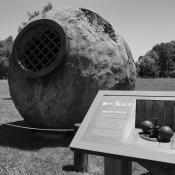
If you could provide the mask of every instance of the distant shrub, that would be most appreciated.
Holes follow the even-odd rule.
[[[0,79],[6,79],[8,77],[8,73],[9,59],[11,55],[13,43],[13,39],[12,36],[9,36],[7,39],[3,40],[0,41]]]
[[[6,57],[1,57],[0,60],[0,79],[7,79],[8,75],[8,73],[9,59]]]

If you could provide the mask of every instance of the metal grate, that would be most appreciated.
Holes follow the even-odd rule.
[[[27,31],[23,37],[22,37],[18,46],[18,57],[17,59],[18,63],[23,69],[35,72],[41,71],[45,69],[51,65],[55,60],[60,49],[61,45],[59,34],[57,30],[56,30],[51,26],[50,26],[42,24],[41,25],[37,25],[32,28],[31,30]]]

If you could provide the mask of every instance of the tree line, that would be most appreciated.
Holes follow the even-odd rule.
[[[10,36],[8,37],[4,40],[1,40],[0,43],[0,79],[6,79],[8,75],[9,57],[10,59],[13,43],[13,38],[14,37]]]
[[[140,77],[162,78],[170,77],[171,78],[175,78],[175,41],[171,41],[171,42],[157,44],[149,51],[143,56],[141,56],[139,57],[137,63],[136,61],[137,71],[137,75]]]
[[[170,41],[172,42],[157,44],[149,51],[143,56],[139,57],[137,62],[136,63],[137,72],[137,76],[143,78],[147,77],[154,78],[167,78],[165,77],[175,78],[175,41]],[[14,37],[10,36],[5,39],[6,40],[1,40],[0,43],[0,79],[4,79],[7,78],[8,74],[8,70],[9,60],[11,54],[13,43],[13,38]]]

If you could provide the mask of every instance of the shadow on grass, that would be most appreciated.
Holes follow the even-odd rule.
[[[47,131],[41,132],[40,130],[40,132],[32,130],[23,129],[17,128],[3,124],[1,125],[0,126],[0,146],[6,146],[20,149],[25,150],[35,150],[40,149],[46,147],[68,147],[73,137],[73,133],[58,133],[56,134],[57,138],[55,139],[52,137],[41,137],[49,134],[52,135],[50,132],[45,132]]]
[[[75,165],[66,165],[62,167],[62,170],[65,171],[69,172],[70,171],[76,171],[75,167],[73,166]]]
[[[12,100],[11,97],[5,97],[7,98],[3,98],[3,100]]]

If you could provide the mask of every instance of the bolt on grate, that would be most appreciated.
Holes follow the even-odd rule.
[[[37,25],[33,30],[26,32],[27,36],[24,35],[19,44],[18,48],[18,63],[23,69],[28,70],[35,72],[43,70],[47,68],[53,62],[54,62],[60,49],[61,45],[59,34],[55,29],[50,26],[44,25]]]

